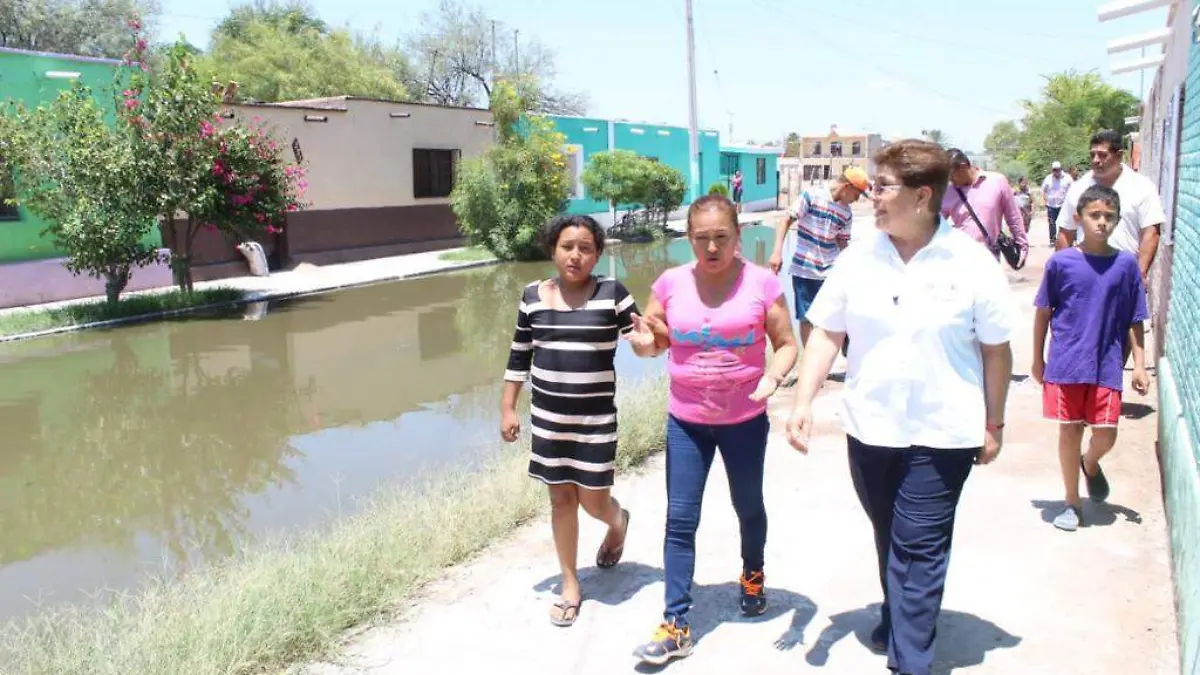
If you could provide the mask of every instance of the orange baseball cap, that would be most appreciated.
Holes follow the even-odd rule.
[[[861,168],[852,166],[845,169],[842,178],[848,183],[856,188],[864,195],[870,195],[872,187],[867,173]]]

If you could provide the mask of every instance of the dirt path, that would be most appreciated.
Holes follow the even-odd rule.
[[[1012,289],[1024,315],[1014,342],[1018,377],[1010,400],[1007,444],[998,462],[971,475],[962,501],[941,627],[937,672],[1008,675],[1165,675],[1179,673],[1168,552],[1155,451],[1154,392],[1142,399],[1131,392],[1116,452],[1105,465],[1114,487],[1110,506],[1085,505],[1088,526],[1073,534],[1060,533],[1048,523],[1061,499],[1053,426],[1040,420],[1040,389],[1029,380],[1031,302],[1048,249],[1043,243]],[[878,615],[879,592],[869,525],[853,494],[836,410],[841,385],[831,382],[815,406],[820,434],[807,458],[792,451],[782,436],[782,421],[791,403],[790,391],[775,396],[766,488],[770,527],[766,566],[771,609],[758,620],[743,620],[737,614],[738,530],[719,461],[711,474],[697,546],[695,607],[691,618],[698,643],[694,655],[667,668],[673,673],[827,673],[831,675],[885,673],[885,657],[872,654],[862,643]],[[568,630],[551,627],[546,618],[558,575],[547,521],[537,521],[427,590],[402,622],[354,637],[336,664],[311,665],[308,675],[447,673],[561,673],[606,675],[625,672],[656,672],[635,666],[631,649],[648,638],[662,614],[662,540],[666,501],[661,456],[640,475],[619,480],[616,493],[634,514],[624,564],[601,572],[590,564],[603,529],[586,520],[582,526],[581,566],[586,597],[578,623]]]

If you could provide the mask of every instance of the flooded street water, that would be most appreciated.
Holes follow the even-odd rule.
[[[130,590],[148,575],[184,570],[229,553],[253,537],[319,524],[355,511],[357,501],[380,487],[486,459],[497,448],[498,395],[521,287],[553,273],[550,264],[507,264],[279,302],[226,315],[198,317],[0,345],[0,558],[0,618],[25,616],[39,605],[87,601],[99,588]],[[687,241],[617,246],[595,271],[620,277],[643,305],[651,282],[667,267],[692,259]],[[748,259],[765,262],[773,232],[763,226],[743,230],[743,249]],[[641,361],[622,345],[617,373],[631,377],[661,367],[660,361]]]

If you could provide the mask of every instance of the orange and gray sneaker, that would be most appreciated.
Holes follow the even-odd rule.
[[[762,615],[767,610],[767,601],[765,593],[765,577],[763,571],[758,571],[747,574],[743,573],[739,581],[742,590],[740,603],[741,611],[744,616],[750,617]]]
[[[689,626],[677,627],[674,621],[661,623],[650,642],[640,646],[634,651],[634,655],[644,663],[657,666],[664,665],[672,659],[686,657],[691,653],[693,646]]]

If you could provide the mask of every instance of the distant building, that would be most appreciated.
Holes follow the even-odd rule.
[[[875,168],[871,158],[875,152],[885,145],[882,135],[871,133],[841,133],[834,124],[828,133],[820,135],[806,135],[801,138],[801,157],[800,174],[804,181],[820,181],[829,180],[838,176],[849,166],[857,166],[865,168],[869,175],[874,175]]]

